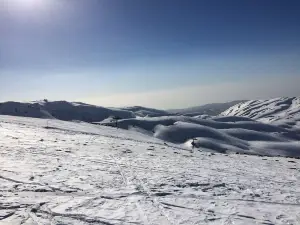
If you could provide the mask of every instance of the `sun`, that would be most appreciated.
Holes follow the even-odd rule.
[[[26,7],[36,7],[46,2],[46,0],[11,0],[14,1],[21,6]]]
[[[39,10],[41,8],[45,7],[48,2],[52,0],[6,0],[8,4],[8,7],[23,10]]]
[[[33,22],[39,24],[45,22],[54,21],[59,18],[63,9],[63,5],[62,2],[66,2],[63,0],[0,0],[0,14],[2,10],[7,11],[9,16],[14,19],[19,20],[24,23]]]

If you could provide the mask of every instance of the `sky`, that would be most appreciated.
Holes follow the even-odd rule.
[[[261,99],[284,96],[300,96],[300,4],[300,0],[200,0],[51,0],[0,0],[0,101],[28,101],[41,99],[78,101],[105,106],[125,106],[140,105],[164,109],[188,107],[217,102],[223,102],[241,99]]]

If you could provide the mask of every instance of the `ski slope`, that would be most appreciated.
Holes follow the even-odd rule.
[[[250,224],[300,224],[300,160],[278,157],[261,157],[248,155],[222,154],[192,150],[181,145],[172,144],[134,130],[119,129],[85,123],[6,116],[0,116],[0,225],[7,225],[90,224],[121,225],[144,224],[150,225],[209,224],[239,225]]]
[[[166,117],[143,118],[135,118],[125,119],[118,121],[118,127],[139,132],[158,139],[180,145],[185,147],[192,148],[192,141],[195,147],[208,151],[214,151],[222,153],[227,153],[236,152],[246,154],[255,154],[273,156],[283,156],[300,157],[300,134],[297,132],[278,125],[268,124],[256,121],[245,117],[229,116],[214,117],[205,119],[182,116],[164,116]],[[105,121],[99,124],[106,125],[115,126],[115,122],[109,122]]]

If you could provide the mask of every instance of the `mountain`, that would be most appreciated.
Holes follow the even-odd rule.
[[[168,112],[177,114],[190,116],[207,115],[214,116],[218,115],[222,112],[231,107],[239,103],[244,102],[246,101],[244,100],[235,100],[237,101],[233,101],[224,103],[213,103],[200,106],[193,107],[181,109],[174,109],[168,110]]]
[[[58,101],[50,101],[44,100],[42,101],[38,101],[26,103],[16,102],[8,102],[0,103],[0,114],[5,115],[9,115],[26,117],[43,118],[54,118],[67,121],[74,120],[79,120],[87,122],[96,122],[101,121],[109,117],[114,116],[125,119],[126,118],[134,118],[135,116],[134,112],[118,109],[112,108],[108,108],[76,102]]]
[[[0,115],[7,115],[28,117],[41,118],[54,118],[67,121],[74,120],[79,120],[87,122],[99,122],[106,119],[110,120],[111,117],[118,117],[122,119],[140,117],[156,117],[178,115],[195,116],[199,118],[208,118],[208,115],[216,115],[233,105],[242,101],[237,101],[226,103],[220,103],[210,104],[202,106],[177,110],[168,110],[168,111],[145,107],[137,106],[118,108],[109,108],[78,102],[57,101],[53,101],[41,100],[43,101],[23,102],[6,102],[0,103]]]
[[[117,117],[121,119],[129,118],[142,117],[150,117],[167,116],[173,114],[166,111],[150,108],[140,106],[136,106],[120,108],[107,108],[88,104],[80,102],[54,101],[41,100],[43,101],[23,102],[8,102],[0,103],[0,115],[7,115],[27,117],[42,118],[54,118],[67,121],[74,120],[79,120],[87,122],[99,122],[105,119],[110,120],[111,117]]]
[[[130,130],[171,143],[189,148],[195,147],[207,151],[213,151],[223,153],[227,153],[234,152],[248,154],[292,156],[300,156],[300,142],[299,98],[276,98],[278,99],[249,101],[243,103],[239,103],[223,113],[219,116],[209,116],[201,115],[192,117],[190,116],[176,116],[168,114],[166,111],[137,106],[119,109],[115,108],[106,108],[78,102],[55,101],[51,102],[46,100],[27,103],[13,102],[0,103],[0,114],[27,117],[54,119],[69,121],[79,121],[92,122],[96,124],[108,126],[117,126],[126,130]],[[118,122],[111,119],[118,116]],[[221,104],[223,108],[225,104]]]
[[[125,107],[120,109],[124,110],[134,112],[136,116],[145,117],[150,117],[167,116],[173,114],[171,113],[163,110],[153,109],[155,108],[150,108],[139,106],[134,106],[130,107]]]
[[[270,123],[276,125],[300,132],[300,97],[280,97],[282,98],[277,98],[265,100],[254,100],[240,103],[232,107],[221,113],[222,116],[241,116],[251,118],[251,119],[266,123]]]

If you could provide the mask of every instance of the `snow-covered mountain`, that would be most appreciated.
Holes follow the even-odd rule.
[[[28,117],[39,118],[54,118],[67,121],[74,120],[79,120],[87,122],[99,122],[111,117],[117,117],[123,119],[127,118],[144,117],[150,117],[167,116],[172,114],[167,111],[144,107],[138,106],[129,107],[121,108],[107,108],[88,104],[79,102],[53,101],[41,100],[43,101],[23,102],[8,102],[0,103],[0,115],[7,115]]]
[[[130,107],[125,107],[120,109],[124,110],[134,112],[136,116],[143,117],[152,117],[165,116],[172,115],[172,113],[162,110],[160,110],[152,108],[145,107],[139,106],[134,106]]]
[[[240,103],[235,105],[225,111],[220,115],[229,116],[242,116],[250,118],[257,120],[270,121],[274,121],[291,118],[300,115],[300,97],[284,97],[282,98],[277,98],[265,100],[253,100]]]
[[[247,103],[249,113],[242,104],[232,107],[232,111],[219,116],[166,116],[164,111],[139,107],[132,107],[121,109],[99,107],[82,103],[56,102],[43,101],[27,103],[8,102],[0,104],[0,114],[17,115],[13,116],[0,115],[0,225],[67,224],[89,225],[100,224],[129,225],[133,224],[150,225],[238,224],[278,224],[300,224],[300,172],[300,138],[298,115],[299,98],[282,98],[258,104]],[[114,127],[116,121],[110,122],[109,116],[119,117],[118,124],[119,129]],[[241,116],[230,115],[240,109],[245,113]],[[103,121],[95,124],[83,122]],[[269,117],[272,113],[278,117]],[[256,110],[257,114],[250,112]]]
[[[200,225],[233,224],[237,225],[272,224],[284,225],[300,223],[300,159],[276,157],[262,157],[246,155],[210,153],[200,149],[192,151],[188,146],[176,145],[133,130],[118,129],[81,122],[72,122],[50,119],[42,119],[8,116],[0,116],[0,225],[48,225],[52,224],[101,225],[130,225],[134,224],[147,225]],[[235,124],[244,128],[257,126],[262,130],[271,132],[279,128],[271,126],[256,125],[249,119],[236,118],[234,123],[232,117],[224,117],[198,126],[195,121],[187,120],[174,126],[161,128],[158,135],[165,135],[169,138],[183,138],[182,131],[188,133],[197,131],[198,135],[209,136],[217,144],[235,143],[242,144],[236,138],[243,134],[239,128],[233,129],[225,128]],[[274,132],[269,143],[282,143],[283,133],[277,137]],[[153,119],[147,118],[145,123],[159,123]],[[261,133],[249,133],[249,137],[261,136]],[[219,127],[215,131],[209,127]],[[180,119],[172,118],[175,122]],[[176,131],[180,126],[181,132]]]
[[[118,127],[127,130],[132,130],[138,133],[146,134],[148,137],[155,138],[178,145],[189,148],[195,147],[202,150],[225,153],[236,152],[247,154],[273,155],[288,156],[300,156],[300,142],[299,98],[280,98],[263,101],[249,101],[245,103],[241,103],[222,113],[222,116],[210,116],[200,115],[195,117],[187,116],[165,116],[169,114],[165,111],[148,108],[135,106],[121,109],[113,108],[106,108],[77,102],[55,101],[57,102],[43,101],[39,101],[27,103],[10,102],[0,103],[0,114],[9,115],[42,118],[71,121],[75,120],[96,123],[100,125],[112,126],[116,126],[116,121],[111,119],[113,117],[118,117]]]
[[[109,108],[97,106],[79,102],[53,101],[41,100],[43,101],[23,102],[8,102],[0,103],[0,115],[7,115],[40,118],[54,118],[67,121],[74,120],[79,120],[87,122],[99,122],[112,117],[118,117],[122,119],[140,117],[156,117],[176,115],[196,116],[202,118],[210,117],[212,115],[216,115],[240,101],[228,102],[230,103],[211,104],[192,108],[177,110],[173,110],[167,111],[151,108],[139,106],[126,107],[122,108]]]
[[[44,118],[53,118],[70,121],[71,120],[79,120],[89,122],[101,121],[111,116],[114,116],[125,119],[126,118],[134,118],[135,116],[134,112],[113,108],[108,108],[82,103],[77,102],[57,101],[50,102],[52,101],[42,100],[44,101],[38,101],[25,103],[17,102],[8,102],[0,103],[0,114],[5,115],[21,116],[25,117]]]
[[[192,116],[205,115],[214,116],[218,115],[222,112],[231,107],[239,103],[244,102],[246,101],[244,100],[235,100],[237,101],[233,101],[224,103],[213,103],[200,106],[193,107],[181,109],[176,109],[168,110],[168,112],[177,114],[181,115]]]
[[[241,103],[236,105],[221,113],[222,116],[241,116],[249,118],[266,123],[272,123],[273,125],[277,125],[288,129],[300,132],[300,97],[285,97],[283,98],[277,98],[266,100],[254,100]]]

